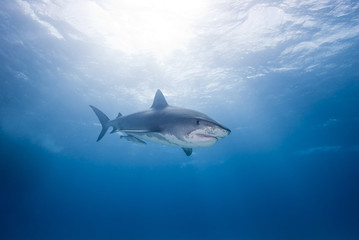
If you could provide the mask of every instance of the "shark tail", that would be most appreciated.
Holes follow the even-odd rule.
[[[91,105],[90,106],[97,116],[102,126],[102,129],[98,137],[97,142],[102,139],[105,134],[110,126],[109,121],[110,123],[110,119],[101,111],[95,107]]]

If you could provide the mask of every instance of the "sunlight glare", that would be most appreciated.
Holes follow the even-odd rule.
[[[161,0],[154,0],[150,1],[142,0],[126,0],[118,1],[112,0],[99,3],[92,6],[92,15],[94,23],[92,27],[99,28],[95,31],[101,34],[106,44],[111,48],[120,50],[128,54],[137,54],[150,53],[159,58],[167,56],[176,50],[185,50],[188,42],[197,35],[194,30],[194,25],[206,9],[206,5],[204,1],[178,0],[171,1]]]

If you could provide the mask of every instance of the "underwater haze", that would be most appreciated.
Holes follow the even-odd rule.
[[[1,0],[0,8],[0,239],[220,239],[269,240],[359,239],[359,2],[354,0],[285,0],[281,1],[229,0],[100,0]],[[169,104],[202,112],[231,129],[231,134],[211,147],[194,149],[188,158],[181,148],[151,143],[139,145],[122,138],[119,134],[106,134],[101,141],[96,142],[102,127],[89,105],[95,105],[113,120],[119,112],[125,115],[147,109],[151,106],[157,89],[161,89]]]

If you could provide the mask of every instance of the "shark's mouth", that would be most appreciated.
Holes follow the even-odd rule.
[[[208,139],[208,138],[212,139],[216,139],[217,141],[217,138],[215,136],[201,133],[196,133],[195,135],[200,138]]]
[[[184,139],[186,142],[186,144],[188,144],[192,147],[206,147],[210,146],[214,144],[218,141],[218,138],[209,133],[207,133],[203,131],[195,131],[197,132],[192,132],[186,136],[188,137]]]

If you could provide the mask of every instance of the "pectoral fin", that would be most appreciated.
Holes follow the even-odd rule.
[[[189,156],[192,154],[192,148],[182,148],[186,155]]]

